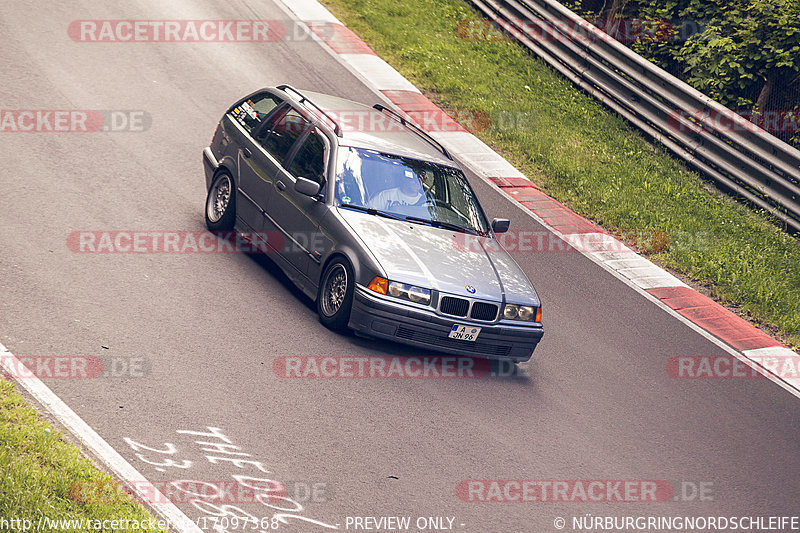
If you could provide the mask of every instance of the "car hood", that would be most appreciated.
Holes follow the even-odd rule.
[[[539,301],[534,289],[527,277],[508,253],[497,245],[496,240],[419,224],[395,220],[339,207],[338,212],[381,265],[389,279],[454,294],[491,301],[538,305]],[[470,293],[466,286],[472,286],[476,292]]]

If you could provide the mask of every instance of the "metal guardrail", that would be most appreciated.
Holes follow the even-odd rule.
[[[793,232],[800,232],[800,151],[777,138],[648,61],[554,0],[470,0],[484,13],[503,29],[561,73],[697,169],[713,179],[723,188],[740,196],[777,217]]]

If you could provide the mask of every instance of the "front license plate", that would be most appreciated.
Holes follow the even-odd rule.
[[[450,338],[461,340],[474,342],[477,338],[482,328],[470,326],[454,324],[448,336]]]

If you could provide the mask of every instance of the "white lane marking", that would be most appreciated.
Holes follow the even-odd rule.
[[[315,0],[292,0],[291,6],[291,10],[296,14],[298,19],[305,22],[330,22],[340,24],[342,23],[329,11]]]
[[[446,145],[452,153],[456,153],[463,159],[470,163],[475,173],[483,177],[500,176],[507,178],[517,177],[526,178],[523,174],[504,158],[498,154],[482,141],[469,132],[458,131],[456,132],[436,132],[433,136]]]
[[[608,265],[605,258],[607,254],[618,258],[627,256],[627,252],[589,252],[581,251],[580,253],[605,270],[648,300],[710,342],[714,344],[727,353],[735,357],[746,364],[762,367],[758,360],[751,359],[744,353],[737,350],[697,324],[679,313],[657,297],[641,287],[631,279],[623,275],[617,270]],[[526,214],[558,237],[568,242],[580,235],[576,234],[563,235],[501,188],[497,186],[487,178],[483,181],[496,187],[499,192]],[[770,380],[794,396],[800,398],[800,380],[796,380],[777,377]],[[681,282],[680,286],[687,286]]]
[[[580,250],[583,254],[594,258],[633,282],[643,289],[671,287],[688,287],[674,276],[626,246],[618,240],[611,236],[599,233],[589,234],[569,234],[560,236],[569,242],[603,242],[602,246],[613,251],[591,251],[584,249]]]
[[[380,91],[387,90],[404,90],[419,93],[419,90],[392,67],[382,59],[374,54],[338,54],[344,62],[352,68],[358,71],[369,80],[371,85],[376,89]]]
[[[577,235],[563,235],[507,192],[491,181],[490,177],[526,177],[498,154],[469,132],[432,132],[432,136],[447,146],[453,155],[466,162],[471,170],[486,183],[497,190],[514,205],[555,235],[568,242]],[[608,265],[604,253],[580,251],[586,257],[669,314],[712,343],[743,362],[759,364],[750,359],[743,353],[737,350],[676,311],[630,278]],[[355,68],[352,63],[343,61],[335,51],[325,44],[324,48],[338,61],[344,65],[385,101],[387,100],[371,80],[370,73],[361,71]],[[486,153],[484,146],[496,156],[487,155],[488,159],[496,162],[500,169],[513,169],[513,175],[503,172],[490,175],[480,167],[486,164],[483,157]],[[772,381],[800,399],[800,383],[780,378]],[[662,273],[657,276],[638,280],[642,284],[646,286],[675,277],[655,265]],[[293,8],[284,3],[287,0],[276,0],[277,5],[283,5],[284,11],[291,13]],[[618,259],[629,258],[627,253],[613,252]],[[687,286],[675,278],[677,283],[668,286]],[[304,0],[309,3],[317,0]]]
[[[315,39],[315,42],[325,50],[334,60],[345,68],[365,86],[374,90],[372,82],[368,77],[356,69],[352,64],[347,62],[322,39]],[[282,10],[288,18],[306,26],[307,30],[311,32],[310,24],[319,20],[319,18],[309,19],[300,18],[294,8],[294,4],[289,5],[283,0],[275,0],[275,6]],[[388,106],[396,106],[386,95],[378,90],[375,94],[378,99]],[[314,0],[302,0],[305,2],[313,2],[317,4],[319,8],[328,11]],[[334,16],[328,12],[329,17]]]
[[[772,357],[780,360],[793,361],[792,367],[796,369],[800,368],[800,355],[786,347],[778,346],[769,347],[742,351],[746,356],[758,360],[763,360],[765,364],[769,364],[768,358]],[[794,378],[780,377],[780,378],[792,384],[795,388],[800,389],[800,378]]]
[[[31,371],[29,377],[22,377],[13,380],[30,394],[86,447],[94,457],[98,459],[119,478],[128,484],[144,501],[153,498],[158,502],[169,502],[166,498],[140,473],[115,450],[43,383]],[[184,533],[203,533],[199,527],[172,503],[151,503],[147,505],[160,517],[168,522],[169,528]],[[0,364],[10,372],[23,367],[23,363],[2,344],[0,344]]]

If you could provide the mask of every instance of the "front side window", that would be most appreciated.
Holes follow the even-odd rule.
[[[277,107],[282,102],[279,98],[269,93],[262,93],[251,98],[241,103],[233,108],[230,113],[233,117],[248,133],[252,133],[260,127],[269,113]]]
[[[302,145],[297,151],[287,171],[295,177],[303,177],[322,184],[324,180],[325,156],[325,143],[321,136],[316,130],[312,130]]]
[[[370,208],[401,217],[411,217],[432,223],[440,222],[482,233],[488,232],[488,224],[476,198],[462,172],[458,169],[430,162],[358,148],[342,147],[338,153],[335,189],[335,197],[338,205],[347,204],[364,208]]]
[[[270,120],[271,122],[256,134],[256,139],[280,164],[285,166],[291,155],[292,148],[297,140],[307,132],[313,129],[312,124],[293,108],[287,108],[277,112]]]

